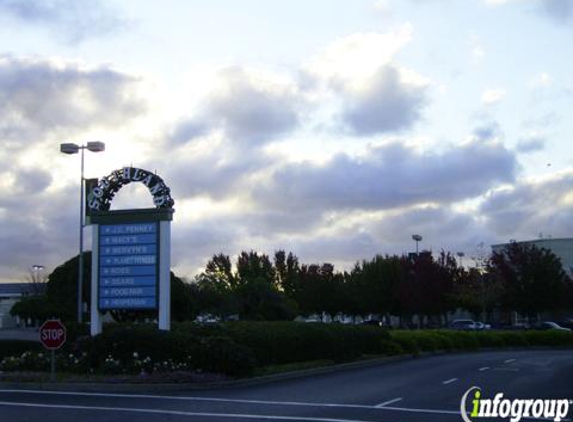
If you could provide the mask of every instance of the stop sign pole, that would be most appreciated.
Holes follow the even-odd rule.
[[[46,320],[39,329],[40,341],[45,348],[51,351],[51,380],[55,382],[55,372],[56,366],[55,355],[55,351],[62,347],[66,340],[66,327],[58,320]]]

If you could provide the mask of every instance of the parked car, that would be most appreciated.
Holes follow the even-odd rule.
[[[382,322],[374,319],[370,319],[362,322],[361,325],[377,326],[380,327],[383,325]]]
[[[451,322],[448,326],[450,329],[459,330],[476,330],[478,329],[475,321],[467,319],[459,319]]]
[[[479,330],[487,330],[491,329],[491,325],[489,324],[488,324],[478,321],[475,322],[476,326],[476,329]]]
[[[573,329],[573,318],[568,318],[564,320],[559,322],[558,324],[562,327],[566,328]]]
[[[539,323],[535,325],[534,324],[534,329],[541,330],[553,330],[566,331],[571,332],[571,330],[572,329],[563,327],[556,323],[551,321],[543,321]]]

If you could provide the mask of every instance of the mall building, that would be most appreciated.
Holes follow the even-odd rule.
[[[559,257],[565,270],[569,276],[573,276],[573,238],[540,238],[540,239],[516,242],[519,244],[528,245],[533,245],[539,248],[543,248],[549,250]],[[498,253],[504,250],[509,244],[509,243],[492,245],[492,251]]]

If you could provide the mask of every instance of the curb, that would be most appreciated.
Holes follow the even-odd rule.
[[[261,385],[279,381],[283,381],[327,374],[349,370],[366,368],[410,360],[450,354],[471,354],[485,352],[503,351],[572,350],[571,347],[560,347],[534,346],[532,347],[486,348],[473,351],[455,351],[437,350],[433,352],[422,352],[417,355],[402,355],[369,359],[308,369],[306,369],[242,379],[200,384],[200,383],[100,383],[74,382],[0,382],[0,389],[23,390],[58,391],[106,392],[110,393],[188,391],[205,391],[219,389],[225,389]]]
[[[438,354],[421,354],[417,356],[406,355],[378,358],[308,369],[299,370],[270,375],[266,375],[249,378],[201,384],[195,383],[159,383],[155,384],[149,383],[111,383],[57,382],[0,382],[0,389],[56,391],[123,392],[151,392],[193,390],[197,391],[234,388],[266,384],[273,382],[308,377],[355,369],[365,368],[423,357]]]

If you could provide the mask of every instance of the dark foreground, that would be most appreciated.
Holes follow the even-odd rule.
[[[254,386],[202,391],[182,391],[175,393],[122,394],[102,393],[19,391],[0,388],[0,422],[121,421],[209,421],[323,421],[438,422],[461,421],[460,402],[464,393],[472,386],[480,386],[483,397],[492,398],[498,392],[509,398],[522,398],[573,399],[573,351],[561,350],[535,350],[531,351],[498,351],[434,356],[292,380],[288,380]],[[567,416],[569,420],[573,417],[573,404]],[[486,420],[510,420],[498,418]]]

